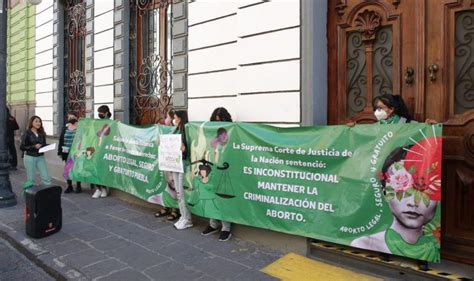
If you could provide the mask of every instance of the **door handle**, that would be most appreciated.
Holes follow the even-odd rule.
[[[408,86],[409,85],[413,84],[414,80],[414,71],[413,67],[406,67],[405,72],[405,82]]]
[[[437,77],[436,78],[436,74],[439,68],[437,64],[435,63],[432,64],[428,66],[429,76],[431,81],[436,81]]]

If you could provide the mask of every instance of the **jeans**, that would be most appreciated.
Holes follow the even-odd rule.
[[[33,157],[25,154],[24,159],[24,165],[26,169],[27,177],[27,181],[25,184],[26,186],[31,185],[33,185],[35,181],[36,172],[39,171],[42,182],[45,185],[51,185],[51,177],[49,176],[47,167],[46,162],[44,156]]]
[[[183,185],[183,181],[184,173],[172,172],[171,172],[173,179],[178,199],[178,204],[181,215],[181,218],[185,220],[191,221],[191,215],[188,209],[186,204]]]
[[[210,219],[210,226],[215,229],[217,229],[219,226],[219,224],[222,224],[222,228],[221,231],[231,231],[231,224],[230,222],[215,220],[217,219]]]

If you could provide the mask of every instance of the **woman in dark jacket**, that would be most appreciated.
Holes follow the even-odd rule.
[[[47,167],[44,156],[44,153],[40,153],[39,150],[41,147],[46,146],[46,135],[43,127],[41,118],[37,116],[32,116],[29,121],[28,128],[23,136],[20,148],[24,153],[24,165],[26,169],[27,176],[27,180],[24,185],[25,189],[30,187],[34,184],[36,172],[39,171],[43,185],[51,185],[51,178],[49,175]]]
[[[9,153],[10,164],[10,168],[13,170],[17,170],[17,154],[15,146],[14,137],[14,132],[19,129],[19,128],[18,124],[16,120],[10,113],[10,111],[8,107],[6,108],[7,112],[7,122],[6,141]]]
[[[68,122],[64,128],[61,134],[59,141],[58,150],[58,154],[61,158],[67,165],[67,161],[72,144],[76,133],[77,125],[78,121],[76,116],[72,114],[68,114]],[[69,193],[73,191],[72,181],[67,177],[67,187],[63,193]],[[82,193],[81,183],[77,182],[75,193]]]

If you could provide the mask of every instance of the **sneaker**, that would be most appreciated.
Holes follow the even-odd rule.
[[[177,225],[175,224],[176,229],[179,230],[183,230],[188,228],[193,227],[193,225],[191,221],[187,220],[183,220],[181,224]]]
[[[107,197],[107,190],[104,188],[103,187],[100,195],[101,198],[103,198]]]
[[[221,242],[228,241],[231,237],[232,235],[230,231],[221,231],[219,238],[218,242],[219,241],[223,241]]]
[[[100,197],[101,195],[101,190],[97,189],[96,190],[92,196],[92,198],[96,199]]]
[[[220,230],[216,228],[211,227],[213,226],[208,225],[206,229],[201,232],[201,235],[206,236],[210,235],[217,232],[218,231]]]
[[[178,228],[178,226],[182,224],[184,220],[182,217],[180,217],[177,222],[176,221],[173,225],[176,227],[174,228]]]
[[[73,191],[73,187],[71,186],[67,186],[67,187],[64,192],[65,193],[71,193]]]

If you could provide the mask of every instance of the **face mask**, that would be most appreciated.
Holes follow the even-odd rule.
[[[177,126],[177,122],[174,118],[172,122],[174,126]]]
[[[381,109],[377,109],[374,113],[375,116],[378,121],[387,119],[388,118],[388,114],[383,110]]]
[[[73,118],[75,119],[71,119],[70,118],[69,123],[73,124],[77,123],[77,119]]]

